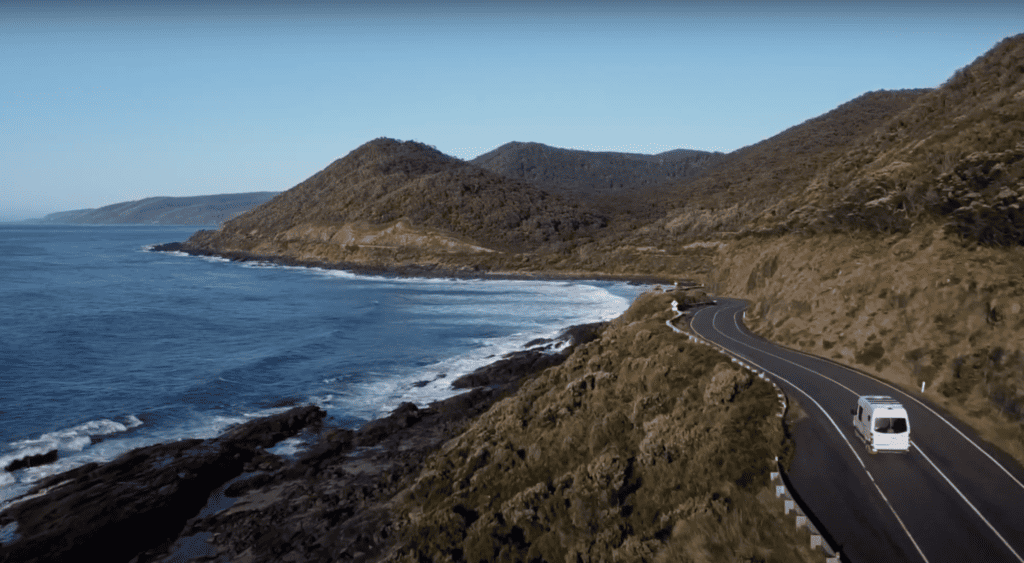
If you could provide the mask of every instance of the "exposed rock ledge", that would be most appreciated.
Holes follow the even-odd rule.
[[[188,560],[218,554],[205,540],[216,534],[222,550],[231,551],[232,561],[277,561],[289,552],[302,553],[301,560],[333,560],[332,554],[351,560],[363,560],[389,544],[390,517],[385,505],[403,479],[418,472],[426,456],[499,398],[512,391],[521,379],[565,360],[575,346],[597,337],[604,323],[572,327],[555,340],[533,343],[535,349],[514,353],[471,374],[459,387],[471,381],[476,389],[423,408],[405,402],[385,418],[370,422],[356,431],[321,426],[325,413],[316,406],[297,407],[281,414],[240,425],[211,440],[194,439],[136,449],[106,464],[92,463],[41,481],[35,489],[0,513],[0,528],[7,532],[8,544],[0,544],[0,561],[87,561],[102,552],[104,560],[146,562]],[[293,463],[268,453],[264,449],[309,427],[320,435],[315,444]],[[293,545],[294,529],[276,516],[287,515],[308,543],[310,537],[320,537],[316,545]],[[540,348],[566,344],[560,353],[543,352]],[[332,509],[326,513],[319,499],[329,499]]]
[[[0,516],[0,527],[13,528],[13,541],[0,546],[0,561],[86,561],[101,553],[106,561],[125,561],[139,552],[175,535],[186,520],[202,508],[212,491],[243,471],[247,464],[266,454],[264,449],[322,419],[325,413],[317,407],[307,406],[235,427],[217,438],[208,440],[194,439],[137,448],[106,464],[91,463],[41,481],[32,492],[11,504]]]
[[[536,374],[547,362],[525,355],[511,355],[472,376],[473,391],[421,408],[409,403],[356,431],[320,427],[317,443],[291,463],[260,448],[321,418],[315,406],[291,411],[275,422],[260,421],[261,431],[246,426],[210,441],[193,440],[136,450],[104,466],[86,466],[41,484],[45,494],[23,501],[0,514],[0,561],[71,561],[96,559],[142,563],[196,561],[246,563],[289,561],[497,561],[550,560],[665,561],[701,557],[705,560],[821,561],[792,527],[777,525],[783,509],[763,499],[771,496],[767,473],[793,452],[781,419],[772,416],[777,400],[772,386],[742,373],[707,347],[688,344],[664,326],[672,300],[686,301],[680,293],[650,292],[639,297],[626,313],[606,326],[577,329],[561,363]]]

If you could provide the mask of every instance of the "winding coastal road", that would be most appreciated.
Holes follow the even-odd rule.
[[[742,323],[746,301],[719,298],[716,305],[697,308],[690,313],[690,330],[696,335],[729,351],[733,356],[773,378],[787,395],[799,402],[808,416],[796,424],[794,435],[797,447],[788,475],[795,493],[841,552],[843,560],[857,563],[898,561],[949,562],[1024,562],[1024,471],[1014,460],[982,442],[974,431],[945,414],[918,394],[912,394],[834,362],[781,347],[751,333]],[[908,453],[871,453],[853,432],[851,411],[860,395],[890,395],[907,408],[911,429],[911,448]]]

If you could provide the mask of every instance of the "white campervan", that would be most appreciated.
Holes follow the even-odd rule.
[[[901,404],[888,396],[869,395],[859,397],[856,409],[852,411],[854,427],[857,433],[867,444],[871,449],[872,453],[879,451],[909,451],[910,427],[907,412]]]

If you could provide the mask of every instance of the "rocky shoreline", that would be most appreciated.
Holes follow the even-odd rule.
[[[677,279],[656,275],[635,276],[594,273],[561,273],[518,271],[512,272],[494,271],[477,266],[456,267],[437,264],[370,264],[355,262],[328,262],[316,260],[303,260],[285,256],[260,254],[238,251],[217,251],[180,242],[173,242],[151,246],[150,252],[180,252],[195,256],[217,257],[240,262],[264,262],[285,266],[306,267],[346,271],[361,275],[396,277],[452,278],[459,279],[563,281],[581,281],[585,280],[622,282],[638,285],[672,284],[676,282],[687,283]]]
[[[193,439],[138,448],[104,464],[93,463],[47,478],[0,513],[0,562],[88,560],[102,553],[105,560],[143,562],[180,561],[270,561],[371,560],[391,544],[392,532],[388,501],[418,475],[427,456],[502,397],[514,392],[525,378],[565,361],[575,347],[600,335],[604,322],[572,327],[556,340],[530,343],[531,349],[513,353],[456,380],[453,387],[474,389],[423,408],[405,402],[385,418],[372,421],[355,431],[323,425],[324,412],[316,406],[296,407],[284,413],[238,425],[212,440]],[[315,435],[314,444],[292,461],[267,453],[267,448],[302,431]]]

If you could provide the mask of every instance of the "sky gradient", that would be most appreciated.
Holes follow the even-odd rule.
[[[898,2],[894,3],[770,2],[629,2],[543,3],[480,1],[413,2],[179,3],[32,3],[0,2],[0,220],[23,219],[57,211],[98,207],[147,197],[286,190],[368,141],[381,136],[427,143],[448,154],[468,160],[510,141],[534,141],[565,148],[653,153],[682,147],[727,152],[758,142],[872,90],[935,87],[1004,38],[1024,31],[1024,11],[1015,3]]]

